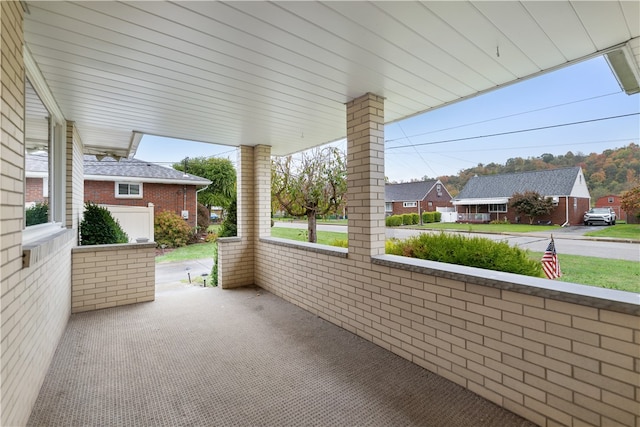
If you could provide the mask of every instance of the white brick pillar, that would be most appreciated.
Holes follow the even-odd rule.
[[[347,200],[348,211],[349,257],[358,261],[367,261],[373,256],[384,254],[385,248],[384,199],[385,182],[384,171],[384,98],[368,93],[347,103],[347,162],[348,184]]]
[[[238,236],[234,238],[223,238],[219,240],[218,251],[218,283],[223,288],[231,288],[255,284],[255,253],[258,238],[270,236],[271,192],[270,188],[271,182],[270,161],[271,149],[268,145],[253,146],[240,146],[238,163],[237,204],[237,214]]]
[[[255,193],[254,197],[255,203],[255,238],[269,237],[271,233],[271,146],[259,145],[254,148],[254,177],[255,181],[254,188]]]

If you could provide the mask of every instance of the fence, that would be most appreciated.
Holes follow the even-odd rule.
[[[129,237],[129,243],[135,242],[139,239],[146,239],[150,242],[154,241],[154,205],[150,202],[147,207],[108,205],[106,207],[111,213],[114,218],[117,219],[123,229]]]

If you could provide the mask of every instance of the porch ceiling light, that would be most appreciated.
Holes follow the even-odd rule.
[[[628,43],[620,48],[606,54],[606,58],[619,84],[626,94],[631,95],[640,92],[640,70]]]

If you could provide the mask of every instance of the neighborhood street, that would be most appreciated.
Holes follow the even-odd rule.
[[[559,254],[566,254],[635,261],[640,261],[640,244],[634,243],[607,241],[600,241],[594,238],[585,237],[583,233],[595,230],[602,227],[590,227],[576,226],[559,229],[553,233],[556,244],[556,249]],[[475,233],[461,232],[469,235],[488,238],[496,241],[505,240],[511,245],[538,252],[544,252],[549,242],[550,233],[524,233],[515,235]],[[397,238],[402,239],[423,233],[437,233],[441,231],[425,230],[386,227],[387,238]],[[332,225],[318,224],[318,230],[340,232],[347,232],[347,227],[343,225]],[[275,227],[282,227],[306,229],[307,225],[303,222],[275,222]],[[459,233],[459,231],[449,231]]]

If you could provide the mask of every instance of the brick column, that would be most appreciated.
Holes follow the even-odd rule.
[[[254,171],[254,147],[243,145],[239,147],[238,156],[237,203],[237,215],[238,237],[247,238],[252,241],[254,233],[254,202],[255,198]]]
[[[384,254],[385,247],[384,200],[384,98],[368,93],[347,103],[347,133],[348,213],[349,257],[358,261],[367,261],[373,256]]]
[[[218,253],[218,283],[223,288],[231,288],[254,284],[255,256],[256,241],[261,237],[266,237],[270,235],[270,215],[271,211],[270,186],[271,173],[270,168],[270,158],[271,150],[269,146],[260,145],[255,147],[247,146],[240,146],[238,163],[237,212],[238,238],[223,238],[219,240]]]
[[[255,238],[258,239],[262,237],[269,237],[271,233],[271,146],[259,145],[254,148],[255,206]]]

